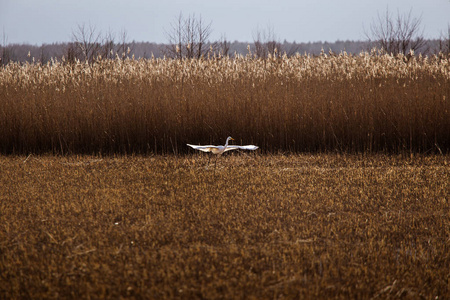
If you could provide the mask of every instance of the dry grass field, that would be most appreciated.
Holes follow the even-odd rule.
[[[257,59],[251,56],[231,58],[223,57],[195,60],[150,59],[136,60],[101,60],[93,64],[54,62],[46,65],[34,64],[10,64],[0,70],[0,153],[28,155],[32,153],[79,154],[139,154],[186,154],[185,143],[223,143],[225,138],[230,135],[258,146],[266,153],[275,153],[279,151],[300,152],[326,151],[378,153],[449,153],[450,147],[450,57],[428,57],[414,56],[408,60],[403,56],[378,55],[374,53],[357,55],[329,55],[325,53],[317,57],[301,55],[279,58]]]
[[[216,171],[205,155],[167,156],[0,156],[0,299],[62,298],[215,299],[318,299],[395,299],[450,299],[450,168],[448,156],[341,155],[337,154],[268,155],[236,153],[218,158]]]

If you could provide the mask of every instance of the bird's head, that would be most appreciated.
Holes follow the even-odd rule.
[[[235,140],[230,136],[226,139],[229,140]]]

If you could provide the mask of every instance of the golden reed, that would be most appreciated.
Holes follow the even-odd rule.
[[[100,60],[90,65],[81,62],[70,64],[64,61],[56,61],[46,64],[10,64],[0,70],[0,153],[183,153],[188,151],[186,143],[218,143],[230,134],[240,140],[260,146],[263,152],[292,151],[397,152],[443,153],[450,150],[450,63],[448,57],[432,57],[414,56],[410,58],[373,53],[328,55],[324,53],[317,57],[305,55],[278,58],[258,59],[251,56],[214,57],[197,60],[154,59]]]

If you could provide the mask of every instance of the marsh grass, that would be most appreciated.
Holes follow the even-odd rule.
[[[0,157],[0,186],[0,298],[115,298],[128,297],[157,299],[166,298],[258,298],[317,298],[330,299],[406,298],[449,299],[450,241],[449,191],[450,171],[448,156],[424,156],[404,157],[377,155],[245,155],[233,154],[220,157],[215,174],[206,156],[125,156],[107,157],[75,156],[16,156]]]
[[[416,56],[408,60],[402,56],[363,54],[356,56],[346,54],[328,55],[324,53],[317,57],[299,55],[292,57],[257,59],[251,56],[231,58],[221,57],[193,60],[153,59],[101,60],[92,64],[55,62],[46,64],[10,64],[0,70],[0,151],[5,154],[53,153],[58,154],[168,153],[179,154],[189,152],[185,144],[220,144],[229,135],[245,143],[257,144],[265,152],[287,151],[291,152],[314,151],[409,153],[447,153],[450,148],[450,66],[449,58]]]

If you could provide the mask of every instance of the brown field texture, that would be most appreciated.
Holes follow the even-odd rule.
[[[219,157],[215,168],[205,155],[170,156],[0,156],[0,299],[58,298],[217,299],[395,299],[450,299],[450,173],[449,156],[340,155],[336,154],[268,155],[236,153]]]
[[[157,154],[178,154],[189,153],[185,144],[221,144],[229,134],[240,142],[258,145],[266,153],[285,151],[296,153],[318,151],[446,154],[450,149],[450,57],[393,56],[374,53],[329,55],[324,53],[317,57],[298,55],[291,57],[256,59],[250,54],[245,57],[213,57],[195,60],[154,59],[100,60],[93,64],[56,62],[45,64],[10,64],[0,69],[0,153],[7,154],[51,153],[60,154]]]

